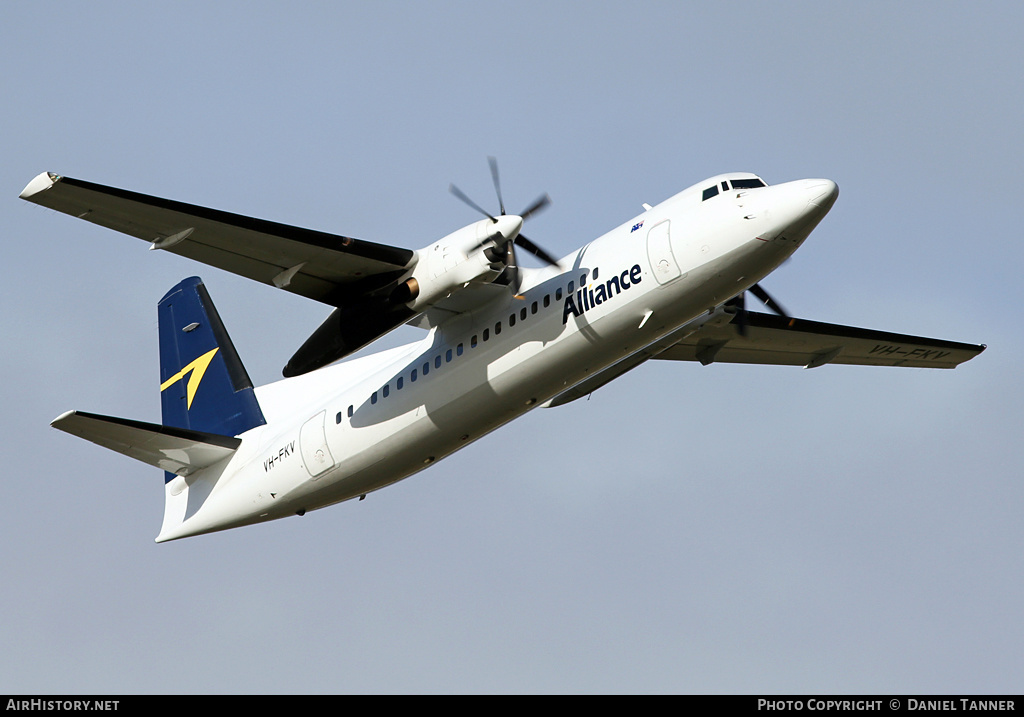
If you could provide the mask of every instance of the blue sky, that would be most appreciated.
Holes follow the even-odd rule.
[[[1017,3],[233,3],[9,3],[0,8],[0,122],[6,138],[0,170],[5,259],[0,328],[6,341],[0,407],[6,489],[0,603],[0,692],[742,692],[1020,692],[1023,582],[1019,569],[1024,501],[1017,446],[1024,415],[1016,362],[1022,351],[1018,177],[1022,163],[1021,6]],[[327,313],[324,307],[157,251],[145,244],[16,199],[32,176],[47,171],[250,215],[415,249],[477,218],[446,191],[452,181],[485,206],[492,204],[487,155],[499,157],[506,204],[521,207],[546,190],[555,203],[529,224],[529,237],[560,256],[707,175],[750,170],[773,182],[824,175],[840,184],[839,202],[798,253],[763,284],[797,317],[990,345],[984,355],[952,372],[831,366],[809,371],[776,367],[648,365],[572,405],[532,413],[417,476],[368,497],[298,518],[159,546],[153,543],[163,510],[160,472],[48,428],[49,421],[69,408],[158,421],[156,303],[170,286],[192,273],[203,276],[254,382],[268,383]],[[409,328],[381,346],[416,338]]]

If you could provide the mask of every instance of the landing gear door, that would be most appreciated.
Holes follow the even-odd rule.
[[[670,241],[670,221],[665,221],[656,225],[649,230],[647,240],[647,247],[649,259],[653,272],[659,284],[666,284],[680,277],[681,273],[679,266],[673,254]]]
[[[316,479],[327,471],[334,467],[334,460],[327,443],[325,429],[326,411],[323,411],[307,421],[300,430],[300,448],[304,464],[312,479]]]

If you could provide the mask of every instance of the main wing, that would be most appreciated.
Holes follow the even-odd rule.
[[[882,366],[900,366],[930,368],[952,368],[980,354],[987,346],[961,343],[785,317],[757,312],[746,312],[745,328],[741,330],[739,316],[724,324],[708,323],[654,357],[663,360],[698,361],[705,365],[715,362],[724,363],[791,365],[813,368],[827,363]]]
[[[20,195],[23,199],[150,242],[153,249],[161,249],[334,306],[388,285],[410,268],[415,256],[413,251],[173,201],[44,172],[32,180]]]
[[[701,362],[704,366],[713,363],[735,363],[803,366],[810,369],[829,363],[860,365],[953,368],[985,351],[986,345],[975,345],[805,320],[748,311],[742,319],[737,315],[730,316],[720,309],[714,315],[699,317],[675,332],[625,358],[541,405],[555,407],[569,403],[590,394],[616,378],[652,359]]]

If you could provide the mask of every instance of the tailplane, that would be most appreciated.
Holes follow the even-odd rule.
[[[162,425],[76,411],[67,412],[53,421],[53,427],[165,470],[165,518],[158,542],[194,533],[180,531],[180,525],[201,509],[243,441],[236,436],[266,423],[250,380],[201,280],[195,276],[179,283],[162,298],[158,306],[159,328]]]
[[[53,427],[164,470],[170,474],[188,476],[211,466],[231,456],[242,442],[238,438],[181,429],[131,420],[77,411],[68,411],[50,423]]]

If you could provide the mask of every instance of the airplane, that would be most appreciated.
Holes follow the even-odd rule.
[[[20,195],[23,199],[147,241],[151,249],[171,252],[324,303],[334,310],[285,365],[282,380],[255,388],[201,279],[191,276],[170,289],[158,304],[162,423],[156,424],[77,411],[62,413],[51,426],[165,470],[165,511],[157,543],[293,516],[356,498],[409,477],[537,407],[557,407],[586,396],[649,360],[788,365],[814,368],[829,364],[953,368],[981,353],[987,347],[792,318],[759,284],[803,243],[837,200],[838,186],[829,179],[805,179],[770,185],[753,173],[733,172],[705,179],[637,215],[564,257],[555,258],[521,233],[524,221],[550,204],[546,194],[516,215],[505,212],[497,164],[489,158],[500,213],[490,214],[452,184],[449,191],[485,217],[422,248],[410,250],[201,207],[49,173],[37,175]],[[427,335],[411,344],[340,361],[405,323],[424,329]],[[537,256],[542,267],[520,266],[517,249]],[[772,313],[746,309],[747,291],[762,301]]]

